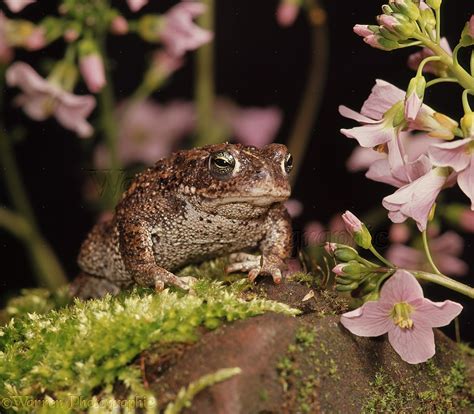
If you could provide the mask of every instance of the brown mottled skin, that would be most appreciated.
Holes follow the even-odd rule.
[[[186,265],[229,254],[231,263],[227,268],[228,272],[248,272],[252,281],[260,274],[270,274],[276,283],[280,282],[284,261],[291,253],[291,225],[289,216],[282,203],[291,195],[288,174],[291,169],[291,157],[284,145],[272,144],[260,149],[239,144],[225,143],[175,153],[137,175],[117,206],[114,217],[108,222],[96,224],[81,247],[78,262],[82,272],[71,285],[73,295],[85,298],[101,296],[108,292],[114,294],[134,284],[162,289],[166,284],[188,289],[190,280],[176,276],[173,272]],[[257,248],[261,251],[260,257],[245,252]]]

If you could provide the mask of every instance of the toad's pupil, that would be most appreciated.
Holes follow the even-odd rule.
[[[217,158],[215,161],[216,165],[220,167],[226,167],[230,165],[229,161],[223,158]]]

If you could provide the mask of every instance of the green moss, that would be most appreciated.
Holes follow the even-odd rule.
[[[390,413],[406,412],[429,413],[438,413],[471,412],[474,408],[474,395],[473,390],[469,388],[466,376],[466,366],[462,360],[455,360],[448,374],[443,374],[432,359],[421,366],[427,380],[425,385],[426,390],[417,393],[413,392],[413,382],[417,381],[415,377],[405,378],[397,383],[381,369],[375,374],[374,380],[370,383],[371,391],[362,411],[364,413],[377,413],[381,412]]]
[[[195,294],[184,294],[166,290],[158,294],[146,289],[139,289],[113,297],[108,296],[102,299],[87,301],[77,301],[71,306],[49,312],[43,315],[29,313],[22,317],[15,317],[4,327],[0,329],[0,398],[11,398],[15,396],[30,396],[41,399],[65,400],[74,395],[88,398],[105,388],[110,387],[118,380],[127,379],[129,387],[133,382],[129,365],[137,355],[154,344],[195,341],[198,337],[197,328],[202,325],[212,330],[224,321],[233,321],[272,311],[295,316],[297,311],[277,302],[260,299],[244,301],[238,293],[240,286],[226,287],[220,282],[203,279],[195,284]]]

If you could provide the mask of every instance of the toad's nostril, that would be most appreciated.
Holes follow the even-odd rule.
[[[258,169],[256,172],[256,176],[259,178],[263,179],[268,177],[268,172],[266,170],[262,169]]]

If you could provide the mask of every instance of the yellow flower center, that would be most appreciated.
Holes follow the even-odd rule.
[[[413,328],[414,323],[410,316],[413,309],[409,304],[403,302],[395,304],[391,311],[390,315],[393,319],[394,323],[398,326],[403,329],[409,329]]]

